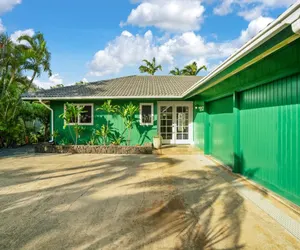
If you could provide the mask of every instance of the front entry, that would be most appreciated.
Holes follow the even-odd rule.
[[[193,102],[158,102],[158,118],[159,122],[158,125],[159,132],[163,139],[163,144],[192,144],[193,140]]]

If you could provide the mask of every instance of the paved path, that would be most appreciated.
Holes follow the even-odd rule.
[[[26,146],[22,146],[15,148],[7,148],[9,149],[4,148],[0,148],[0,157],[7,157],[16,156],[20,156],[29,155],[27,156],[34,154],[34,147],[31,145],[24,145]]]
[[[149,155],[145,156],[83,155],[24,155],[24,157],[14,157],[0,158],[0,249],[146,249],[300,249],[300,243],[268,215],[258,208],[252,202],[241,197],[232,184],[228,174],[201,155]]]

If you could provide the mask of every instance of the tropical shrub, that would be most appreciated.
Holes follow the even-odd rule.
[[[110,115],[116,113],[119,109],[120,107],[117,105],[112,105],[112,101],[111,100],[107,100],[100,108],[97,108],[97,111],[103,111],[107,113],[107,115]],[[103,140],[105,145],[106,145],[110,142],[108,141],[110,133],[109,122],[109,117],[107,117],[106,120],[106,126],[103,127],[102,125],[101,129],[97,133]]]
[[[122,134],[117,131],[113,131],[115,132],[110,134],[111,143],[114,145],[120,145],[125,142],[126,142],[124,135],[123,137],[123,132]]]
[[[38,143],[39,139],[39,135],[35,133],[31,132],[29,138],[31,143],[35,144]]]
[[[61,134],[57,131],[59,130],[54,130],[52,135],[53,137],[54,142],[56,143],[57,142],[60,135]]]
[[[79,121],[81,114],[85,113],[83,105],[73,105],[75,104],[66,103],[65,106],[65,112],[59,116],[59,117],[64,119],[65,123],[64,124],[64,129],[66,129],[68,127],[70,134],[75,145],[79,144],[78,143],[78,139],[80,135],[83,130],[83,127],[79,125]],[[72,127],[75,137],[73,135],[71,129]]]
[[[110,130],[109,127],[103,124],[99,130],[96,130],[95,134],[101,138],[102,144],[107,145],[108,143],[108,138],[110,134]]]
[[[135,117],[135,114],[139,111],[139,107],[130,102],[130,103],[123,106],[121,108],[119,112],[120,116],[124,119],[123,120],[125,126],[125,130],[127,130],[128,131],[127,136],[127,145],[130,145],[131,137],[131,131],[137,121]],[[124,132],[125,134],[125,131]]]
[[[59,143],[61,145],[69,145],[70,143],[68,139],[64,137],[64,138],[61,139]]]

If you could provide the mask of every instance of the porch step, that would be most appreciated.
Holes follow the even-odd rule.
[[[189,145],[165,145],[160,149],[155,149],[153,152],[153,154],[160,155],[194,155],[201,154],[201,151],[197,148],[193,146]]]

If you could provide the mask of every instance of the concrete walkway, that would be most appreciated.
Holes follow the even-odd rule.
[[[300,249],[300,243],[272,218],[251,202],[238,194],[229,175],[202,155],[157,155],[135,156],[95,155],[26,155],[18,157],[0,158],[0,249],[172,249]]]

